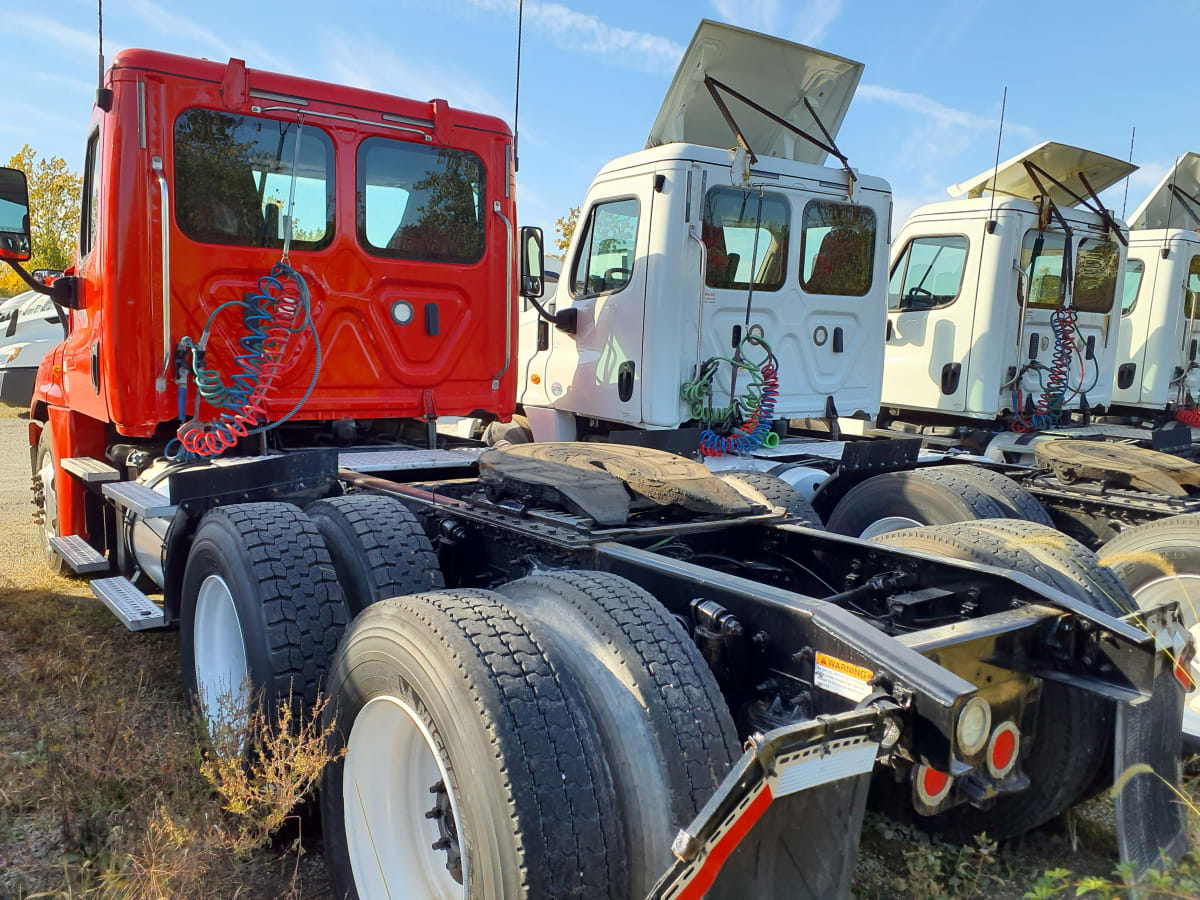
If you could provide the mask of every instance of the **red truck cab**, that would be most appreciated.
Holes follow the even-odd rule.
[[[289,262],[308,283],[314,329],[294,335],[265,406],[270,420],[283,416],[300,401],[313,379],[319,344],[320,372],[313,391],[295,417],[314,442],[337,420],[355,420],[359,432],[391,420],[436,415],[485,415],[508,419],[514,404],[516,245],[511,132],[501,119],[451,108],[444,100],[419,101],[246,68],[240,59],[223,64],[146,50],[123,50],[104,76],[112,101],[93,108],[86,148],[75,308],[70,311],[70,335],[40,368],[29,429],[33,446],[48,422],[56,461],[73,456],[103,457],[116,444],[160,452],[180,421],[175,354],[183,336],[197,340],[216,307],[239,299],[281,259],[288,208],[293,209]],[[205,365],[229,373],[246,331],[236,306],[217,315]],[[57,478],[60,534],[87,534],[82,493],[71,479]],[[185,399],[189,417],[196,408],[194,384]]]

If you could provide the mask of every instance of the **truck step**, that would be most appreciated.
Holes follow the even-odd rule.
[[[118,470],[102,460],[89,457],[74,457],[61,459],[61,468],[76,478],[86,483],[98,483],[119,481],[121,476]]]
[[[93,592],[130,631],[136,631],[165,626],[164,611],[125,577],[118,576],[92,580],[90,585]]]
[[[53,536],[49,540],[52,549],[66,564],[73,572],[80,575],[106,571],[110,568],[108,560],[79,535]]]
[[[118,505],[138,515],[148,518],[173,516],[177,508],[160,493],[137,482],[125,481],[103,484],[103,493]]]

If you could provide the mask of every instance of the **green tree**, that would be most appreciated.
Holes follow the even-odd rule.
[[[574,206],[569,208],[567,215],[558,219],[555,225],[558,236],[555,241],[555,247],[560,252],[565,252],[569,247],[571,239],[577,227],[580,210],[580,206]]]
[[[41,268],[64,269],[73,264],[80,227],[80,209],[81,175],[69,168],[65,160],[59,157],[37,159],[35,152],[28,144],[8,160],[7,166],[25,171],[28,181],[32,238],[32,257],[26,267],[30,269]],[[11,268],[6,266],[0,274],[0,296],[11,296],[26,289],[25,285]]]

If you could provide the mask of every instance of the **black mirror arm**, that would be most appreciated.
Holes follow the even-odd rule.
[[[23,266],[12,260],[5,260],[17,273],[30,289],[40,294],[50,297],[58,312],[65,338],[69,333],[68,316],[65,310],[78,308],[77,279],[73,276],[59,276],[51,285],[47,285],[34,278]]]
[[[575,333],[577,329],[577,319],[578,311],[572,307],[551,313],[536,299],[532,297],[527,297],[541,318],[561,330],[571,334]]]

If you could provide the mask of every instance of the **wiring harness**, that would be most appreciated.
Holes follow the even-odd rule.
[[[739,344],[733,358],[713,357],[700,364],[696,378],[681,385],[681,397],[688,403],[692,417],[703,427],[699,450],[706,456],[749,453],[761,446],[776,446],[779,437],[771,430],[773,412],[779,393],[778,360],[756,325]],[[712,407],[713,382],[722,362],[728,363],[735,374],[741,370],[750,376],[750,382],[743,394],[726,407]],[[754,347],[764,355],[756,361],[748,358],[746,350]]]
[[[1095,364],[1096,371],[1090,386],[1085,389],[1083,383],[1085,376],[1084,357],[1075,342],[1084,343],[1078,324],[1078,311],[1071,307],[1059,307],[1052,312],[1050,322],[1054,340],[1054,346],[1049,367],[1029,365],[1039,376],[1040,394],[1035,408],[1027,419],[1022,409],[1023,396],[1019,388],[1012,390],[1015,418],[1009,425],[1013,432],[1028,432],[1054,428],[1060,421],[1064,410],[1071,401],[1095,387],[1099,379],[1099,362]],[[1076,358],[1079,363],[1079,387],[1072,389],[1069,384],[1072,363]]]
[[[198,343],[185,336],[178,345],[183,356],[190,356],[190,369],[196,385],[196,401],[192,416],[186,419],[187,370],[183,365],[178,392],[180,427],[167,455],[175,459],[205,458],[215,456],[236,445],[240,438],[270,430],[291,419],[313,393],[321,367],[321,348],[312,317],[308,287],[302,276],[282,260],[239,300],[226,301],[212,310]],[[290,337],[306,329],[312,332],[315,352],[314,375],[304,395],[285,416],[268,424],[265,402],[281,370]],[[207,345],[218,315],[229,307],[241,307],[246,333],[237,343],[241,352],[234,358],[235,371],[226,381],[218,371],[205,365]],[[200,400],[220,411],[216,420],[200,420]]]

